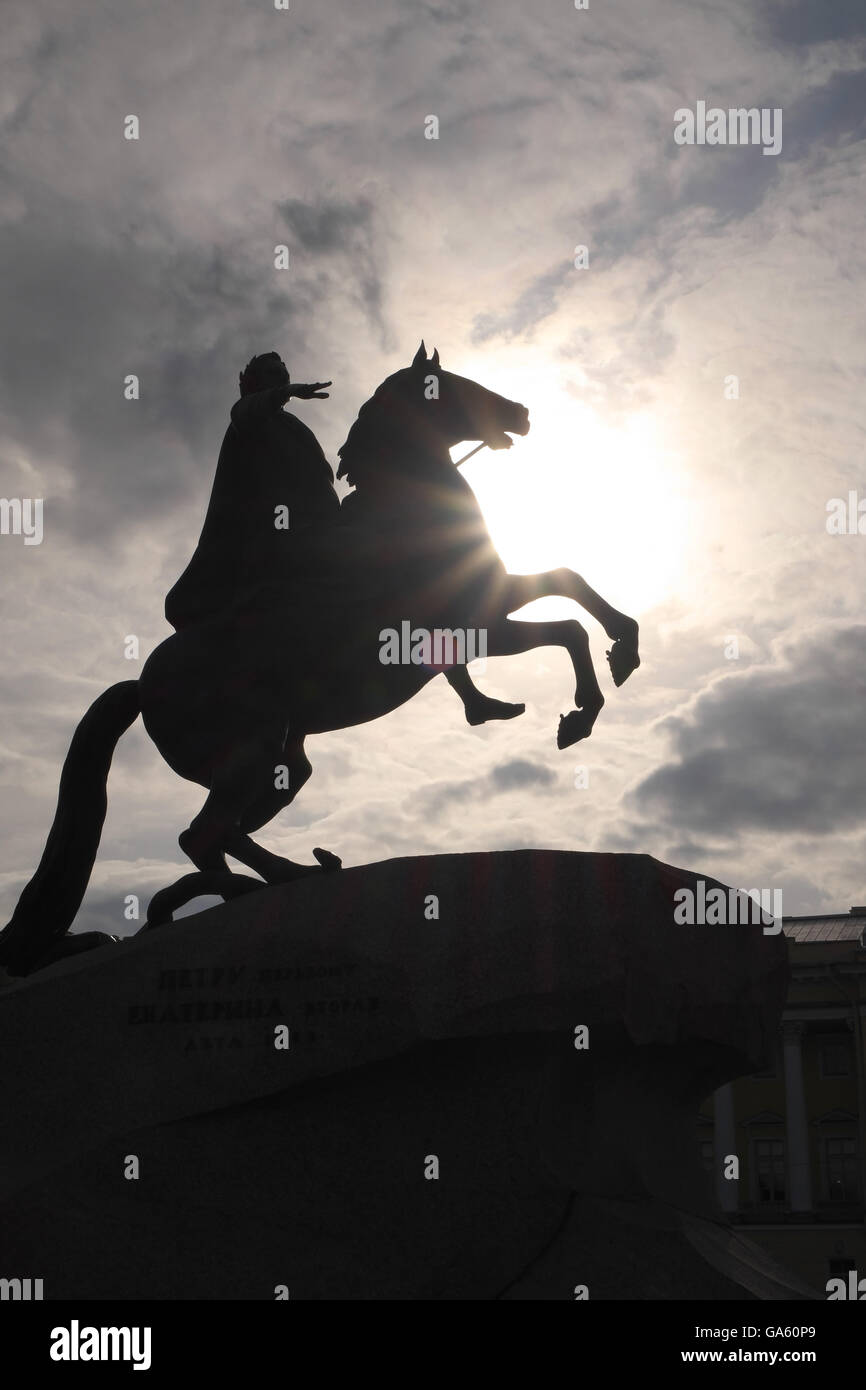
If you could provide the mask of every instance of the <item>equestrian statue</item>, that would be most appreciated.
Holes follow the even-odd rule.
[[[361,409],[339,452],[339,473],[354,490],[339,503],[331,468],[311,430],[283,408],[290,397],[324,399],[329,382],[296,385],[276,352],[254,357],[240,375],[240,394],[223,441],[206,518],[195,554],[166,599],[165,615],[175,630],[147,658],[139,679],[116,683],[96,699],[77,726],[62,770],[56,813],[42,858],[0,937],[0,964],[17,976],[112,939],[103,933],[69,933],[92,873],[106,811],[106,782],[115,745],[138,716],[161,755],[177,774],[207,790],[203,807],[178,839],[194,870],[152,898],[144,931],[171,921],[174,910],[204,893],[229,898],[311,874],[338,870],[339,858],[315,848],[316,865],[298,864],[263,848],[251,837],[293,801],[313,771],[304,749],[307,736],[360,725],[400,707],[442,672],[458,696],[470,724],[518,716],[525,706],[494,700],[477,690],[462,658],[399,661],[382,660],[382,634],[409,623],[413,632],[484,632],[488,656],[508,656],[555,644],[567,650],[575,674],[574,707],[560,719],[556,745],[565,749],[589,735],[603,705],[584,627],[575,619],[523,621],[509,617],[537,597],[570,597],[600,623],[613,645],[606,655],[617,687],[639,666],[637,622],[613,608],[568,567],[525,576],[508,574],[493,545],[475,495],[449,452],[464,441],[502,451],[530,430],[527,408],[441,367],[437,350],[428,358],[423,341],[410,365],[388,377]],[[246,865],[258,878],[230,871],[226,854]]]

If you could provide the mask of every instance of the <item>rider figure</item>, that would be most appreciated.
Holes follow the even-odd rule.
[[[328,382],[292,385],[288,371],[277,353],[269,353],[253,358],[239,376],[240,398],[231,409],[231,421],[224,437],[203,529],[191,563],[166,597],[165,617],[178,630],[223,612],[243,590],[260,579],[274,578],[285,552],[285,529],[277,526],[279,508],[287,508],[290,529],[339,518],[339,500],[333,488],[333,473],[313,433],[295,416],[281,409],[289,398],[326,399]]]
[[[289,531],[339,520],[340,508],[332,470],[313,433],[297,417],[282,409],[289,398],[327,399],[330,382],[292,383],[286,365],[275,351],[253,357],[239,376],[240,398],[231,409],[231,420],[222,444],[204,525],[192,560],[165,599],[165,618],[178,631],[223,613],[259,582],[280,583],[286,572],[286,527],[276,524],[286,508]],[[463,703],[467,721],[474,726],[490,719],[509,719],[523,712],[524,706],[495,700],[476,689],[465,666],[454,666],[443,673]]]

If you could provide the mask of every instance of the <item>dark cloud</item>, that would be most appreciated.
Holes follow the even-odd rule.
[[[863,713],[866,702],[866,625],[839,627],[789,643],[772,666],[754,666],[716,681],[684,715],[665,720],[675,758],[642,780],[633,795],[638,810],[665,826],[688,827],[697,834],[736,836],[754,829],[785,832],[806,830],[822,836],[856,827],[866,816],[866,739],[863,735]]]
[[[36,461],[47,481],[46,506],[56,532],[106,545],[117,529],[127,539],[132,531],[168,512],[199,488],[202,474],[210,476],[235,395],[238,370],[253,352],[290,342],[296,352],[305,351],[313,292],[301,280],[290,296],[274,284],[274,274],[242,246],[200,248],[192,244],[160,249],[90,244],[51,222],[0,230],[0,257],[16,271],[3,279],[0,314],[16,331],[0,338],[0,377],[7,434]],[[124,399],[124,378],[131,373],[140,378],[140,400]],[[77,482],[73,492],[63,482],[71,474]]]
[[[722,848],[718,846],[705,843],[699,843],[688,839],[670,844],[665,851],[665,859],[675,865],[708,862],[714,859],[729,857],[733,857],[739,853],[735,848],[730,846]]]
[[[554,266],[535,278],[520,294],[511,306],[501,313],[487,313],[477,316],[472,329],[471,341],[477,345],[497,336],[507,338],[529,332],[555,311],[562,293],[568,285],[572,276],[577,273],[570,262],[564,259],[562,264]]]
[[[301,245],[314,251],[328,253],[338,250],[350,250],[360,234],[366,233],[372,218],[372,207],[364,198],[351,203],[321,200],[313,204],[291,199],[278,204],[278,210]]]
[[[834,0],[828,4],[817,4],[812,0],[764,0],[760,24],[767,36],[775,42],[786,45],[807,46],[827,41],[851,39],[866,33],[866,8],[861,0]]]
[[[344,201],[322,198],[311,203],[290,199],[278,204],[278,211],[295,238],[315,258],[321,256],[329,257],[339,253],[344,256],[343,285],[356,288],[359,302],[384,337],[383,298],[384,245],[377,235],[373,205],[364,197],[350,201]]]
[[[421,793],[424,815],[436,818],[451,804],[472,801],[485,801],[495,796],[512,791],[533,788],[546,788],[556,784],[557,780],[556,774],[547,766],[518,758],[494,766],[484,777],[435,783]]]
[[[524,759],[513,759],[505,763],[498,765],[491,770],[488,780],[497,791],[505,791],[532,786],[550,786],[556,782],[556,777],[549,767],[545,765],[532,763]]]
[[[777,156],[764,156],[759,146],[684,147],[685,157],[693,159],[693,169],[677,202],[676,213],[681,216],[689,207],[702,207],[713,211],[718,226],[744,218],[756,210],[770,191],[779,176],[781,159],[790,154],[791,135],[787,112],[783,111],[782,124],[783,148]],[[773,103],[764,100],[760,105],[773,107]],[[747,104],[734,102],[734,106]]]
[[[866,134],[866,67],[853,71],[837,72],[824,84],[811,91],[794,103],[785,113],[784,136],[784,157],[797,160],[811,153],[817,148],[862,140]],[[763,163],[776,162],[764,158]]]

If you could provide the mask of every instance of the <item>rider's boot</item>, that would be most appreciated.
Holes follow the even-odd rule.
[[[486,695],[475,686],[465,666],[457,666],[449,669],[445,674],[449,684],[462,701],[467,722],[474,727],[490,720],[509,720],[524,713],[526,705],[500,701]]]

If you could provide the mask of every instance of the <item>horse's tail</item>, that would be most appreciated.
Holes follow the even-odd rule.
[[[62,769],[56,812],[43,855],[36,872],[23,891],[9,923],[0,934],[0,964],[14,974],[29,968],[72,924],[85,893],[97,852],[107,807],[106,782],[116,744],[141,711],[138,681],[130,680],[114,684],[91,705],[76,728]]]

